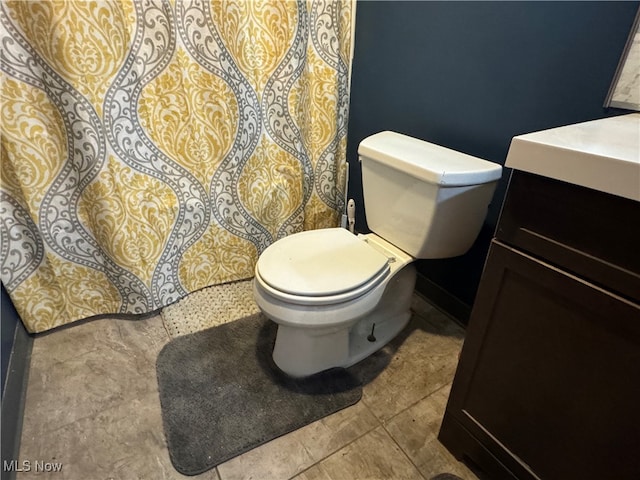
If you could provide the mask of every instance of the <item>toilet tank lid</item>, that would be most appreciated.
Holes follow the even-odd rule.
[[[434,184],[445,186],[461,186],[488,183],[498,180],[501,176],[502,169],[501,165],[405,135],[390,131],[383,131],[368,137],[361,141],[358,151],[361,160],[371,159],[386,164],[390,167],[399,170],[424,181]]]

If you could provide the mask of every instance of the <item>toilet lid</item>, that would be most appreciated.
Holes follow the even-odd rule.
[[[281,239],[269,246],[260,256],[255,269],[263,281],[271,287],[281,292],[299,296],[308,296],[312,297],[336,295],[353,290],[366,283],[389,268],[387,257],[343,228],[331,228],[301,232]]]

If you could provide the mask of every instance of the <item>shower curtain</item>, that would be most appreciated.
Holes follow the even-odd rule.
[[[258,255],[276,239],[301,230],[336,226],[344,203],[346,133],[354,6],[351,1],[218,0],[2,1],[1,184],[0,196],[1,278],[29,332],[38,332],[99,314],[151,312],[203,287],[251,277]]]

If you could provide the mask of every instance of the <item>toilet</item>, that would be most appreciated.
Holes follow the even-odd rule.
[[[304,377],[330,368],[351,366],[377,351],[403,330],[411,317],[410,306],[416,278],[414,260],[446,258],[462,255],[472,246],[480,230],[502,170],[500,165],[391,131],[384,131],[366,138],[359,144],[358,153],[360,162],[367,223],[372,233],[355,235],[343,228],[328,228],[301,232],[279,239],[263,251],[256,264],[253,291],[256,302],[263,314],[278,325],[272,360],[283,372],[295,377]]]

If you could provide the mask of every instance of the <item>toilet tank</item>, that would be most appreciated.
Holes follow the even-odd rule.
[[[466,253],[474,242],[482,226],[497,183],[501,176],[502,167],[498,164],[391,131],[384,131],[366,138],[360,143],[358,151],[361,164],[365,211],[368,226],[374,233],[416,258],[430,259],[454,257]]]

